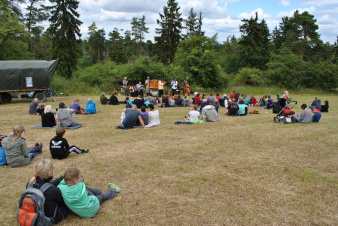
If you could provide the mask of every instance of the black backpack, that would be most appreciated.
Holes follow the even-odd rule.
[[[53,185],[50,183],[46,183],[39,189],[32,187],[32,183],[27,185],[29,186],[21,196],[18,207],[17,214],[17,220],[19,225],[32,226],[47,226],[52,225],[55,216],[57,211],[55,211],[53,218],[46,217],[44,211],[45,197],[44,192]]]

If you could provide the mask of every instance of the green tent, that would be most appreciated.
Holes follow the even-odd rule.
[[[29,90],[48,89],[50,86],[54,72],[55,72],[58,60],[45,61],[41,60],[23,61],[0,61],[0,91],[5,91],[9,92],[14,91]]]

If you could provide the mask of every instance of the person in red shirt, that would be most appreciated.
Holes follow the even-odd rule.
[[[234,89],[230,95],[230,99],[235,98],[236,92]]]
[[[200,96],[199,98],[200,94],[196,94],[196,95],[193,99],[193,103],[194,105],[198,105],[199,107],[200,103]]]

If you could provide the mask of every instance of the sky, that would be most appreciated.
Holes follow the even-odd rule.
[[[240,38],[239,26],[243,24],[242,19],[249,19],[254,16],[257,11],[259,20],[265,19],[271,33],[276,26],[281,22],[282,17],[288,16],[291,17],[296,9],[301,13],[307,11],[316,18],[319,28],[317,31],[320,35],[321,40],[333,44],[337,40],[338,32],[338,0],[176,0],[183,18],[187,18],[192,7],[196,14],[202,13],[203,21],[202,29],[209,38],[218,33],[218,41],[222,42],[226,40],[228,36],[233,35]],[[79,0],[79,7],[80,19],[83,23],[80,28],[82,35],[82,39],[88,37],[88,28],[94,21],[99,29],[104,29],[107,35],[116,28],[124,30],[119,33],[123,34],[127,30],[131,30],[132,17],[140,18],[144,15],[146,19],[146,25],[149,29],[149,33],[145,34],[145,41],[150,40],[154,42],[155,28],[160,28],[156,21],[160,18],[158,13],[163,13],[163,7],[167,5],[167,0]]]

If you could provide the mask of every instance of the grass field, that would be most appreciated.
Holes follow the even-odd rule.
[[[67,167],[79,167],[88,186],[107,191],[107,182],[113,182],[122,189],[118,197],[103,204],[99,212],[94,218],[82,219],[72,214],[60,225],[338,225],[338,103],[337,95],[320,95],[320,100],[330,100],[329,113],[324,113],[320,122],[315,124],[274,124],[272,111],[258,108],[249,108],[260,110],[261,114],[238,117],[229,117],[224,115],[224,109],[220,109],[220,118],[219,122],[190,125],[175,125],[174,122],[183,120],[189,108],[159,108],[161,125],[148,129],[116,130],[123,106],[104,106],[99,103],[99,97],[93,97],[99,111],[96,115],[77,115],[78,122],[84,126],[76,130],[67,130],[65,137],[70,143],[85,149],[90,149],[90,153],[81,155],[71,154],[66,160],[52,160],[55,167],[54,177],[62,176]],[[34,173],[34,163],[40,158],[50,158],[48,143],[55,134],[55,129],[31,129],[41,123],[39,117],[28,115],[28,107],[31,100],[15,99],[12,103],[0,106],[0,134],[8,134],[14,125],[21,123],[26,127],[25,137],[28,144],[39,142],[44,144],[43,153],[28,166],[20,168],[0,167],[0,225],[15,225],[17,202],[25,187],[27,181]],[[79,98],[83,107],[89,96],[77,96],[57,97],[58,103],[53,103],[50,98],[46,104],[51,104],[54,108],[62,101],[69,105],[72,100]],[[310,104],[315,95],[292,95],[298,102],[294,109],[298,114],[302,103]]]

